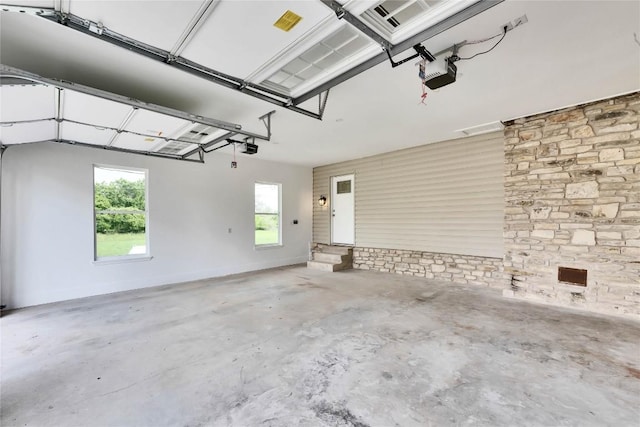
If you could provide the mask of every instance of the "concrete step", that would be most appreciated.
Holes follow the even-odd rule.
[[[317,261],[313,260],[315,261],[307,261],[307,268],[331,272],[335,271],[335,266],[337,265],[329,262]]]
[[[348,255],[352,255],[352,247],[344,246],[339,246],[327,245],[319,244],[314,251],[315,252],[330,253],[335,254]]]
[[[348,261],[351,257],[348,255],[332,253],[320,252],[313,252],[313,260],[317,261],[333,263],[336,264],[340,264],[346,261]]]
[[[336,264],[328,262],[318,261],[307,261],[307,268],[325,271],[329,272],[333,272],[352,268],[352,264],[351,262]]]
[[[352,247],[338,246],[319,244],[312,249],[312,260],[307,263],[308,268],[332,272],[352,268]]]

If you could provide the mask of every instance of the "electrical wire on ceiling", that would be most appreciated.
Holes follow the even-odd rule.
[[[473,40],[469,41],[465,41],[465,42],[460,44],[460,46],[474,44],[478,44],[486,42],[501,36],[505,33],[504,32],[500,32],[500,33],[494,35],[483,39]]]
[[[492,47],[485,51],[477,53],[469,57],[460,57],[456,55],[455,55],[451,57],[454,62],[457,61],[469,60],[481,55],[488,53],[497,47],[504,39],[507,33],[507,27],[505,26],[501,37],[500,38]],[[480,43],[485,42],[492,39],[496,37],[497,36],[493,36],[493,37],[484,40],[484,41],[478,43]],[[472,44],[467,42],[465,45],[470,44]]]

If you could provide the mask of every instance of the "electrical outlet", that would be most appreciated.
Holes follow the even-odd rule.
[[[507,28],[506,32],[510,31],[514,28],[511,22],[508,22],[501,26],[500,29],[503,30],[506,26]]]
[[[527,18],[526,14],[518,18],[514,19],[513,24],[513,28],[515,28],[524,24],[528,22],[528,18]]]

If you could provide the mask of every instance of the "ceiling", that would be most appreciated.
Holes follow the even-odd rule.
[[[459,61],[457,82],[428,93],[421,104],[422,91],[415,59],[393,69],[386,61],[332,88],[321,121],[219,85],[205,79],[39,17],[13,12],[0,12],[0,63],[52,78],[62,79],[178,110],[241,125],[248,133],[265,134],[264,124],[259,118],[273,109],[271,141],[259,141],[259,158],[315,166],[466,136],[460,130],[640,90],[640,1],[511,1],[507,0],[427,40],[423,45],[434,54],[462,41],[482,39],[500,32],[503,25],[526,14],[528,22],[508,32],[495,50],[467,61]],[[380,46],[350,26],[321,1],[132,1],[124,2],[59,0],[3,3],[59,9],[104,25],[112,30],[208,67],[292,97],[305,93],[345,70],[381,52]],[[355,34],[357,49],[347,49],[348,38],[334,45],[338,59],[325,67],[309,58],[308,49],[332,44],[327,39],[338,30]],[[431,25],[416,18],[406,30],[387,33],[369,22],[383,37],[395,43]],[[273,23],[288,9],[303,17],[299,24],[287,33],[274,27]],[[284,69],[295,81],[296,58],[305,59],[302,82],[281,85],[274,76]],[[344,7],[359,16],[377,5],[375,1],[351,0]],[[492,47],[497,39],[461,48],[459,55],[464,58]],[[186,38],[185,29],[205,7],[205,20]],[[3,122],[16,102],[3,99],[0,117]],[[315,97],[299,106],[312,111],[319,109]],[[452,13],[463,4],[458,2],[443,14]],[[396,54],[396,61],[413,52]]]

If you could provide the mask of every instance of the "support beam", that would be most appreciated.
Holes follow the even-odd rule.
[[[98,145],[63,139],[59,139],[50,141],[56,143],[73,145],[90,148],[99,149],[110,151],[123,152],[121,153],[133,154],[166,159],[177,160],[196,163],[204,163],[203,159],[195,160],[197,159],[187,159],[177,155],[162,154],[157,152],[143,151],[131,150],[123,148],[111,146],[104,146]],[[50,142],[48,141],[42,141],[45,142]]]

